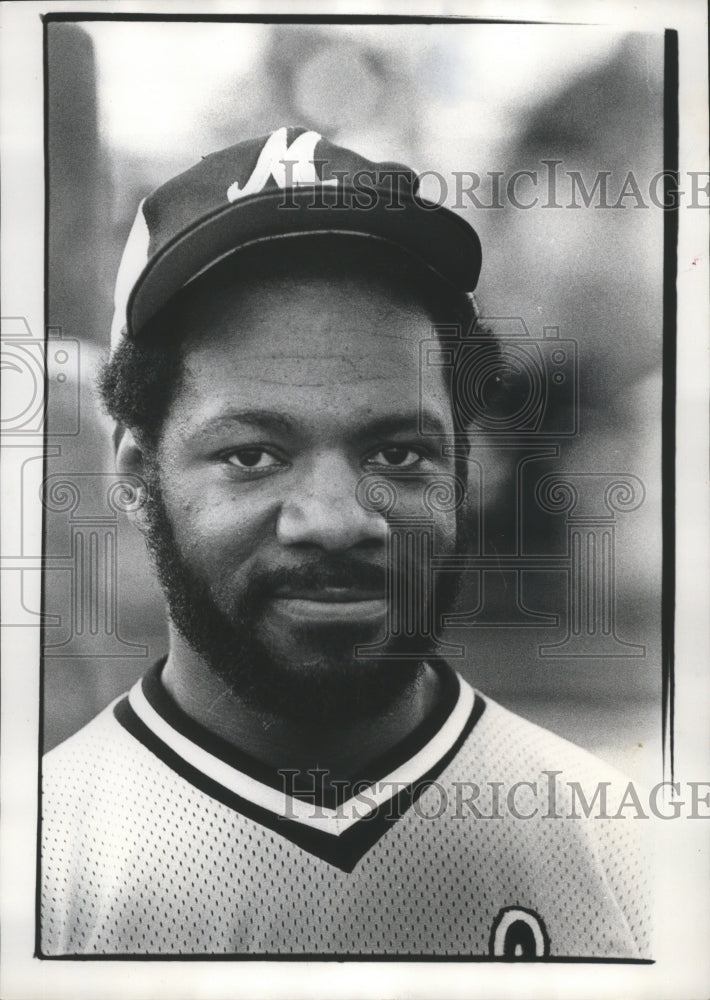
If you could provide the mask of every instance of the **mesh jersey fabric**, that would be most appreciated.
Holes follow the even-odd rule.
[[[305,839],[309,822],[289,823],[250,802],[264,786],[204,751],[144,701],[139,681],[131,696],[111,705],[83,729],[47,755],[43,766],[40,937],[40,955],[194,955],[592,957],[632,959],[648,956],[647,872],[633,819],[587,817],[570,789],[575,781],[589,803],[602,781],[612,790],[627,786],[622,776],[586,752],[477,694],[454,671],[462,696],[429,744],[440,757],[436,780],[400,801],[382,828],[369,816],[351,818],[347,836],[365,837],[347,864],[329,858],[317,839],[338,841],[332,832],[315,831],[314,847]],[[524,781],[513,798],[513,810],[503,805],[513,784]],[[196,756],[186,765],[192,745]]]

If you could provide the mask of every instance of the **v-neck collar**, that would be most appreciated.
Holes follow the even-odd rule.
[[[124,728],[184,778],[215,799],[286,838],[325,861],[348,871],[407,810],[454,756],[484,709],[484,701],[444,660],[430,662],[442,679],[440,696],[431,712],[406,738],[372,763],[349,783],[341,783],[336,792],[323,790],[322,771],[301,776],[296,770],[271,768],[218,737],[186,715],[174,702],[159,679],[165,660],[160,661],[115,705],[114,714]]]

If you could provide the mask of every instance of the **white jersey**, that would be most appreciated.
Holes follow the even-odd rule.
[[[644,894],[646,869],[636,845],[634,820],[617,818],[595,793],[619,785],[620,776],[581,749],[524,720],[477,693],[447,665],[438,665],[444,679],[442,698],[429,719],[355,783],[324,792],[320,774],[278,773],[237,751],[183,714],[162,688],[159,663],[132,690],[45,758],[43,769],[41,955],[53,955],[412,956],[639,959],[648,956]]]

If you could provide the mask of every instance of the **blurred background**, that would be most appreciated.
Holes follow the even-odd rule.
[[[167,648],[163,604],[138,535],[131,529],[112,493],[111,427],[96,403],[92,379],[107,353],[115,273],[138,203],[151,190],[207,153],[287,124],[307,126],[376,160],[395,160],[451,178],[453,171],[473,171],[482,177],[479,198],[491,205],[491,174],[535,169],[545,179],[544,160],[559,160],[558,202],[570,205],[569,171],[580,171],[589,190],[598,171],[609,171],[610,204],[615,204],[627,173],[632,170],[647,204],[649,180],[662,169],[663,38],[582,27],[494,25],[327,25],[89,21],[48,24],[49,231],[48,322],[67,342],[78,341],[78,360],[58,383],[57,366],[67,359],[50,345],[49,435],[61,434],[59,452],[47,462],[46,552],[52,561],[45,577],[44,698],[46,749],[58,744],[128,686]],[[560,658],[539,653],[564,639],[568,625],[567,576],[562,568],[513,574],[471,574],[461,608],[472,612],[470,625],[450,629],[450,639],[466,646],[460,670],[485,693],[641,778],[660,774],[660,708],[662,212],[626,198],[618,209],[543,207],[548,191],[541,179],[538,191],[519,183],[520,201],[539,195],[539,206],[520,211],[502,195],[503,208],[456,207],[479,231],[484,253],[478,300],[484,317],[521,318],[533,338],[542,338],[544,327],[559,327],[559,338],[576,341],[579,367],[578,433],[553,437],[565,418],[554,417],[546,443],[480,451],[480,497],[486,520],[483,554],[566,554],[568,545],[566,516],[542,511],[534,501],[534,487],[546,474],[586,473],[590,491],[599,487],[593,474],[628,473],[644,483],[643,505],[615,516],[615,634],[629,645]],[[505,624],[512,586],[519,624]],[[86,591],[99,580],[99,604]],[[445,203],[457,200],[452,183]]]

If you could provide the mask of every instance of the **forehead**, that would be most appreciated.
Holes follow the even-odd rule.
[[[230,402],[314,414],[342,415],[344,411],[416,410],[421,395],[434,408],[447,408],[447,396],[441,373],[425,371],[420,381],[420,344],[433,336],[430,318],[424,307],[383,283],[348,275],[333,277],[264,278],[248,286],[222,283],[217,287],[203,286],[190,299],[180,317],[186,377],[175,403],[183,410],[202,414]]]

